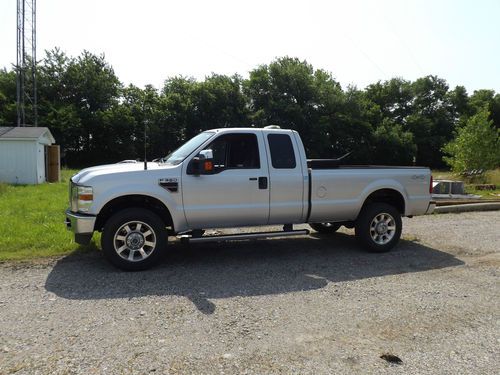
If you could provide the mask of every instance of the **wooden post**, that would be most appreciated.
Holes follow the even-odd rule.
[[[49,145],[48,148],[48,182],[60,182],[60,145]]]

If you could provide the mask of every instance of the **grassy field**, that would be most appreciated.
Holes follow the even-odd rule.
[[[485,175],[478,180],[477,181],[465,179],[462,176],[456,175],[449,171],[442,171],[436,170],[432,171],[433,176],[434,180],[440,179],[463,180],[466,182],[465,188],[467,193],[479,195],[486,199],[500,199],[500,169],[490,171],[486,172]],[[494,190],[476,190],[474,187],[475,184],[479,184],[481,183],[495,184],[497,188]]]
[[[76,172],[73,170],[62,170],[61,183],[47,183],[39,185],[15,185],[0,184],[0,227],[4,229],[0,237],[0,261],[9,260],[19,260],[65,254],[75,251],[83,251],[97,248],[94,242],[87,247],[82,247],[75,243],[71,232],[67,231],[64,222],[65,217],[64,212],[68,204],[68,179]]]

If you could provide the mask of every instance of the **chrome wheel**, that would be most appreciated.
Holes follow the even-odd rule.
[[[378,213],[373,219],[370,224],[370,236],[374,242],[380,245],[384,245],[390,242],[394,236],[396,232],[396,223],[394,217],[387,213]]]
[[[122,225],[115,233],[113,241],[114,249],[121,258],[130,262],[135,262],[142,261],[150,256],[153,252],[156,246],[156,235],[152,227],[145,223],[140,221],[131,221]]]

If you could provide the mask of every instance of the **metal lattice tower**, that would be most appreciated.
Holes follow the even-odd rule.
[[[25,126],[29,120],[34,126],[38,126],[37,115],[37,96],[36,73],[36,0],[17,0],[17,61],[16,65],[17,83],[17,126]]]

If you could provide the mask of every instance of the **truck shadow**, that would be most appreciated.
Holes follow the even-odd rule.
[[[361,250],[353,236],[339,233],[328,237],[315,234],[309,237],[275,239],[243,242],[209,243],[186,246],[174,241],[163,262],[156,268],[142,272],[126,272],[120,271],[108,264],[99,252],[83,254],[75,253],[59,259],[46,279],[45,289],[63,298],[78,300],[92,300],[114,298],[130,298],[146,296],[186,296],[203,314],[211,314],[217,309],[213,300],[227,297],[269,295],[318,289],[326,286],[328,282],[338,282],[424,271],[456,266],[465,264],[450,254],[413,242],[403,240],[392,252],[381,254],[368,253]]]

